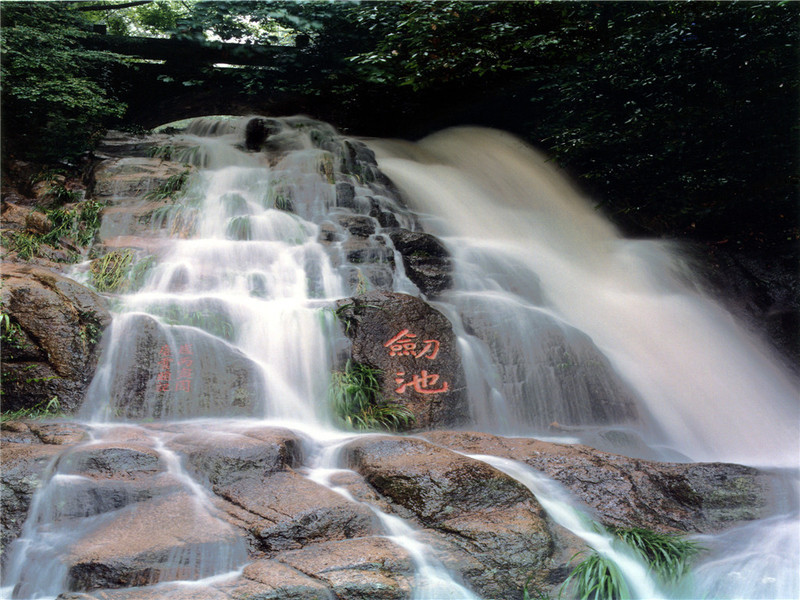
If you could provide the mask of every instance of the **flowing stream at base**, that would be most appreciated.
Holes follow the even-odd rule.
[[[248,560],[243,540],[217,512],[203,487],[185,471],[171,445],[176,432],[136,426],[138,421],[205,423],[210,431],[226,432],[228,419],[286,427],[310,439],[317,461],[306,465],[306,477],[357,502],[331,478],[343,468],[336,451],[344,434],[337,429],[326,399],[330,372],[340,362],[344,340],[331,310],[336,300],[375,287],[418,294],[405,273],[384,227],[422,228],[444,240],[455,261],[454,286],[433,303],[453,323],[467,380],[472,428],[500,435],[551,436],[550,423],[566,424],[574,440],[617,452],[663,460],[735,462],[782,470],[786,498],[798,498],[798,385],[766,348],[698,289],[678,259],[662,243],[622,239],[544,160],[517,140],[498,132],[470,129],[447,131],[416,144],[371,141],[379,166],[401,191],[410,211],[377,173],[347,162],[355,150],[328,126],[302,118],[270,119],[271,143],[281,149],[271,157],[243,149],[247,119],[208,118],[193,121],[178,139],[186,161],[198,165],[180,201],[163,207],[144,236],[159,241],[153,267],[142,290],[122,296],[104,340],[105,351],[81,414],[94,436],[53,460],[7,564],[2,597],[54,598],[65,589],[67,575],[58,558],[118,519],[135,519],[135,513],[84,514],[81,499],[86,492],[85,449],[128,439],[140,445],[142,457],[166,465],[159,484],[179,499],[184,520],[215,534],[215,543],[202,536],[188,546],[191,556],[168,556],[174,568],[160,585],[169,598],[179,583],[199,586],[239,574]],[[698,567],[690,589],[681,589],[676,598],[800,598],[798,504],[793,500],[775,508],[775,516],[701,540],[711,551]],[[667,597],[636,560],[616,549],[606,537],[588,529],[569,498],[528,467],[502,458],[477,456],[529,488],[554,520],[618,563],[636,598]],[[414,600],[478,599],[417,537],[408,523],[369,504],[390,539],[407,551],[414,565]],[[375,231],[352,247],[343,224],[354,215],[373,217]],[[107,218],[103,223],[105,237],[131,235],[127,223]],[[368,258],[393,255],[395,268]]]

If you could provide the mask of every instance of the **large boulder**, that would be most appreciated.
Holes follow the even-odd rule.
[[[190,494],[179,492],[132,505],[109,514],[112,518],[99,521],[97,527],[70,547],[68,555],[62,558],[68,565],[68,585],[72,591],[108,587],[128,587],[164,581],[202,578],[233,568],[245,558],[243,548],[237,553],[238,534],[234,529],[201,508],[197,498]]]
[[[419,298],[399,293],[374,291],[359,296],[338,301],[337,315],[343,323],[345,333],[352,342],[351,357],[353,361],[379,370],[384,397],[407,407],[414,415],[418,429],[456,425],[465,421],[468,415],[465,378],[452,326],[444,315]]]
[[[767,502],[770,484],[765,475],[751,467],[722,463],[667,463],[631,458],[601,451],[582,445],[557,444],[526,438],[505,438],[482,433],[437,431],[424,434],[430,441],[460,452],[504,457],[522,462],[562,484],[607,526],[642,527],[665,532],[711,533],[731,526],[738,522],[759,519]]]
[[[95,382],[86,403],[85,414],[95,415],[107,412],[129,418],[167,418],[251,415],[263,395],[262,379],[258,365],[233,346],[216,336],[196,328],[166,325],[147,315],[132,314],[116,319],[109,333],[108,358],[104,359],[115,376],[109,383],[104,379]]]
[[[378,493],[389,501],[395,512],[411,518],[428,530],[427,544],[442,553],[443,562],[458,573],[477,591],[485,597],[513,598],[519,595],[529,577],[542,584],[547,581],[555,546],[554,537],[544,511],[527,488],[512,478],[484,463],[417,439],[381,436],[359,438],[345,447],[349,466],[361,474]]]
[[[3,311],[9,315],[9,328],[4,334],[2,351],[3,397],[4,411],[32,407],[57,397],[61,410],[71,412],[79,407],[95,371],[99,353],[98,344],[102,333],[110,321],[110,315],[102,298],[87,288],[68,278],[44,268],[32,265],[7,265],[2,274],[3,285],[2,300]]]
[[[187,465],[198,479],[207,483],[216,495],[223,499],[218,505],[229,513],[232,521],[246,530],[251,548],[257,552],[271,554],[283,550],[300,548],[312,542],[345,539],[375,533],[373,514],[366,507],[350,502],[339,494],[298,474],[292,469],[302,464],[302,442],[295,433],[278,428],[260,428],[237,431],[209,431],[205,428],[189,428],[170,441],[170,446],[186,458]]]

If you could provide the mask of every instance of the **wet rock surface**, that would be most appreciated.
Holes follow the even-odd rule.
[[[256,367],[251,360],[238,350],[217,337],[193,328],[168,328],[147,315],[134,315],[131,320],[116,326],[124,330],[119,335],[126,338],[125,347],[107,359],[117,375],[108,393],[112,399],[111,408],[117,416],[129,418],[175,418],[201,414],[231,417],[252,414],[253,407],[263,395]],[[106,402],[105,394],[99,392],[101,404]],[[87,403],[87,411],[93,407]]]
[[[759,518],[768,501],[769,481],[754,468],[724,463],[664,463],[631,458],[599,451],[587,446],[557,444],[522,438],[505,438],[479,433],[437,431],[425,434],[426,439],[459,452],[499,456],[521,461],[562,484],[605,524],[630,527],[634,526],[667,532],[714,532],[740,522]]]
[[[346,446],[348,464],[356,471],[401,514],[409,514],[431,533],[432,539],[445,538],[437,543],[444,546],[449,560],[473,588],[486,597],[512,597],[529,576],[538,581],[546,579],[547,566],[554,553],[554,536],[545,514],[529,490],[518,482],[488,465],[418,439],[381,436],[362,438]]]
[[[338,301],[337,315],[344,324],[345,333],[352,341],[351,360],[381,371],[382,387],[385,398],[402,404],[414,414],[417,428],[426,428],[456,425],[465,421],[467,414],[466,386],[455,337],[450,322],[434,308],[416,297],[397,293],[375,291],[356,297]]]
[[[56,445],[44,443],[21,422],[3,423],[2,436],[2,468],[0,472],[0,500],[2,507],[0,514],[0,524],[3,528],[0,532],[0,546],[4,562],[7,555],[6,548],[20,533],[34,494],[41,484],[46,467],[64,450]]]
[[[452,277],[453,263],[448,251],[440,240],[431,234],[398,229],[388,233],[395,248],[402,256],[406,274],[422,293],[431,298],[435,298],[452,285]]]
[[[31,265],[5,265],[2,274],[2,302],[4,310],[9,315],[12,329],[2,346],[3,398],[3,410],[15,410],[45,404],[56,397],[62,411],[71,412],[79,406],[92,378],[98,361],[100,337],[111,320],[104,300],[94,292],[70,279],[42,267]]]
[[[70,423],[11,422],[3,424],[2,539],[5,545],[17,536],[34,491],[41,484],[47,463],[58,461],[62,473],[81,476],[59,492],[61,520],[89,519],[92,525],[64,554],[70,590],[61,600],[139,600],[184,597],[185,588],[169,587],[168,581],[217,573],[202,556],[240,556],[238,564],[249,563],[242,573],[192,590],[194,599],[310,598],[352,600],[409,598],[416,572],[409,553],[390,539],[368,504],[417,528],[415,536],[455,577],[485,598],[518,598],[528,577],[541,589],[555,589],[569,571],[568,559],[584,546],[549,519],[527,487],[485,463],[459,453],[489,454],[519,460],[561,482],[599,521],[609,525],[642,526],[661,531],[711,532],[757,516],[768,494],[763,474],[739,465],[657,463],[610,454],[585,447],[467,432],[430,431],[424,439],[381,435],[361,435],[346,443],[339,463],[354,470],[336,472],[330,483],[346,491],[353,500],[305,477],[306,440],[291,430],[268,426],[177,424],[114,427],[114,439],[87,444],[88,428]],[[192,492],[172,462],[176,459],[206,488],[206,501]],[[165,587],[147,587],[160,580]]]

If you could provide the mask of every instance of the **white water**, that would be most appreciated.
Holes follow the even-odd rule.
[[[615,543],[613,537],[596,524],[585,514],[573,506],[571,498],[559,484],[533,469],[522,463],[504,458],[484,455],[471,455],[470,457],[487,463],[517,480],[529,489],[554,521],[582,539],[602,556],[617,565],[625,578],[633,598],[657,600],[666,597],[648,572],[648,567],[621,544]]]
[[[467,377],[473,426],[502,434],[541,434],[552,421],[575,428],[576,436],[607,428],[631,432],[652,456],[792,467],[798,464],[798,388],[765,348],[709,299],[696,291],[667,249],[655,242],[625,240],[531,150],[498,132],[464,130],[437,135],[415,146],[386,145],[380,162],[431,232],[442,235],[454,256],[456,287],[435,304],[453,321]],[[342,436],[332,425],[324,399],[338,344],[332,314],[324,309],[371,279],[369,268],[348,263],[341,245],[318,242],[323,226],[340,231],[335,186],[321,174],[330,153],[312,145],[301,126],[284,132],[295,148],[275,163],[233,147],[240,141],[242,122],[234,120],[195,129],[183,137],[204,169],[193,179],[186,199],[150,235],[160,238],[160,254],[143,290],[123,297],[105,341],[106,350],[81,416],[111,437],[125,429],[100,425],[109,421],[236,416],[298,430],[322,445]],[[796,569],[799,558],[796,506],[776,517],[707,541],[713,557],[699,567],[696,586],[682,596],[800,598]],[[80,476],[57,471],[37,495],[4,582],[20,583],[15,598],[50,598],[63,589],[64,576],[55,557],[76,539],[52,509],[64,488],[80,482]],[[416,568],[416,599],[474,598],[416,538],[410,525],[373,508],[391,539],[408,551]],[[529,469],[511,474],[528,485],[555,518],[616,560],[629,573],[637,598],[655,598],[661,593],[641,574],[641,568],[583,527],[568,499],[548,500],[550,493]],[[191,389],[158,391],[158,351],[164,347],[175,361],[186,346],[192,349]],[[184,473],[158,437],[150,442],[204,519],[216,519],[202,487]],[[198,560],[195,581],[236,573],[243,560],[237,548],[224,548]],[[414,219],[390,198],[354,180],[357,205],[370,195],[409,229]],[[416,294],[396,254],[391,288]],[[310,473],[331,488],[325,469],[335,468],[333,462]],[[779,560],[765,561],[753,557],[767,547]],[[277,208],[288,197],[294,213]]]

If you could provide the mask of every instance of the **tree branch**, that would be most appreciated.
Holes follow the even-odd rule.
[[[151,3],[155,0],[138,0],[129,2],[113,5],[102,4],[98,4],[87,6],[77,7],[76,10],[81,11],[91,11],[114,10],[133,7],[150,3]]]

